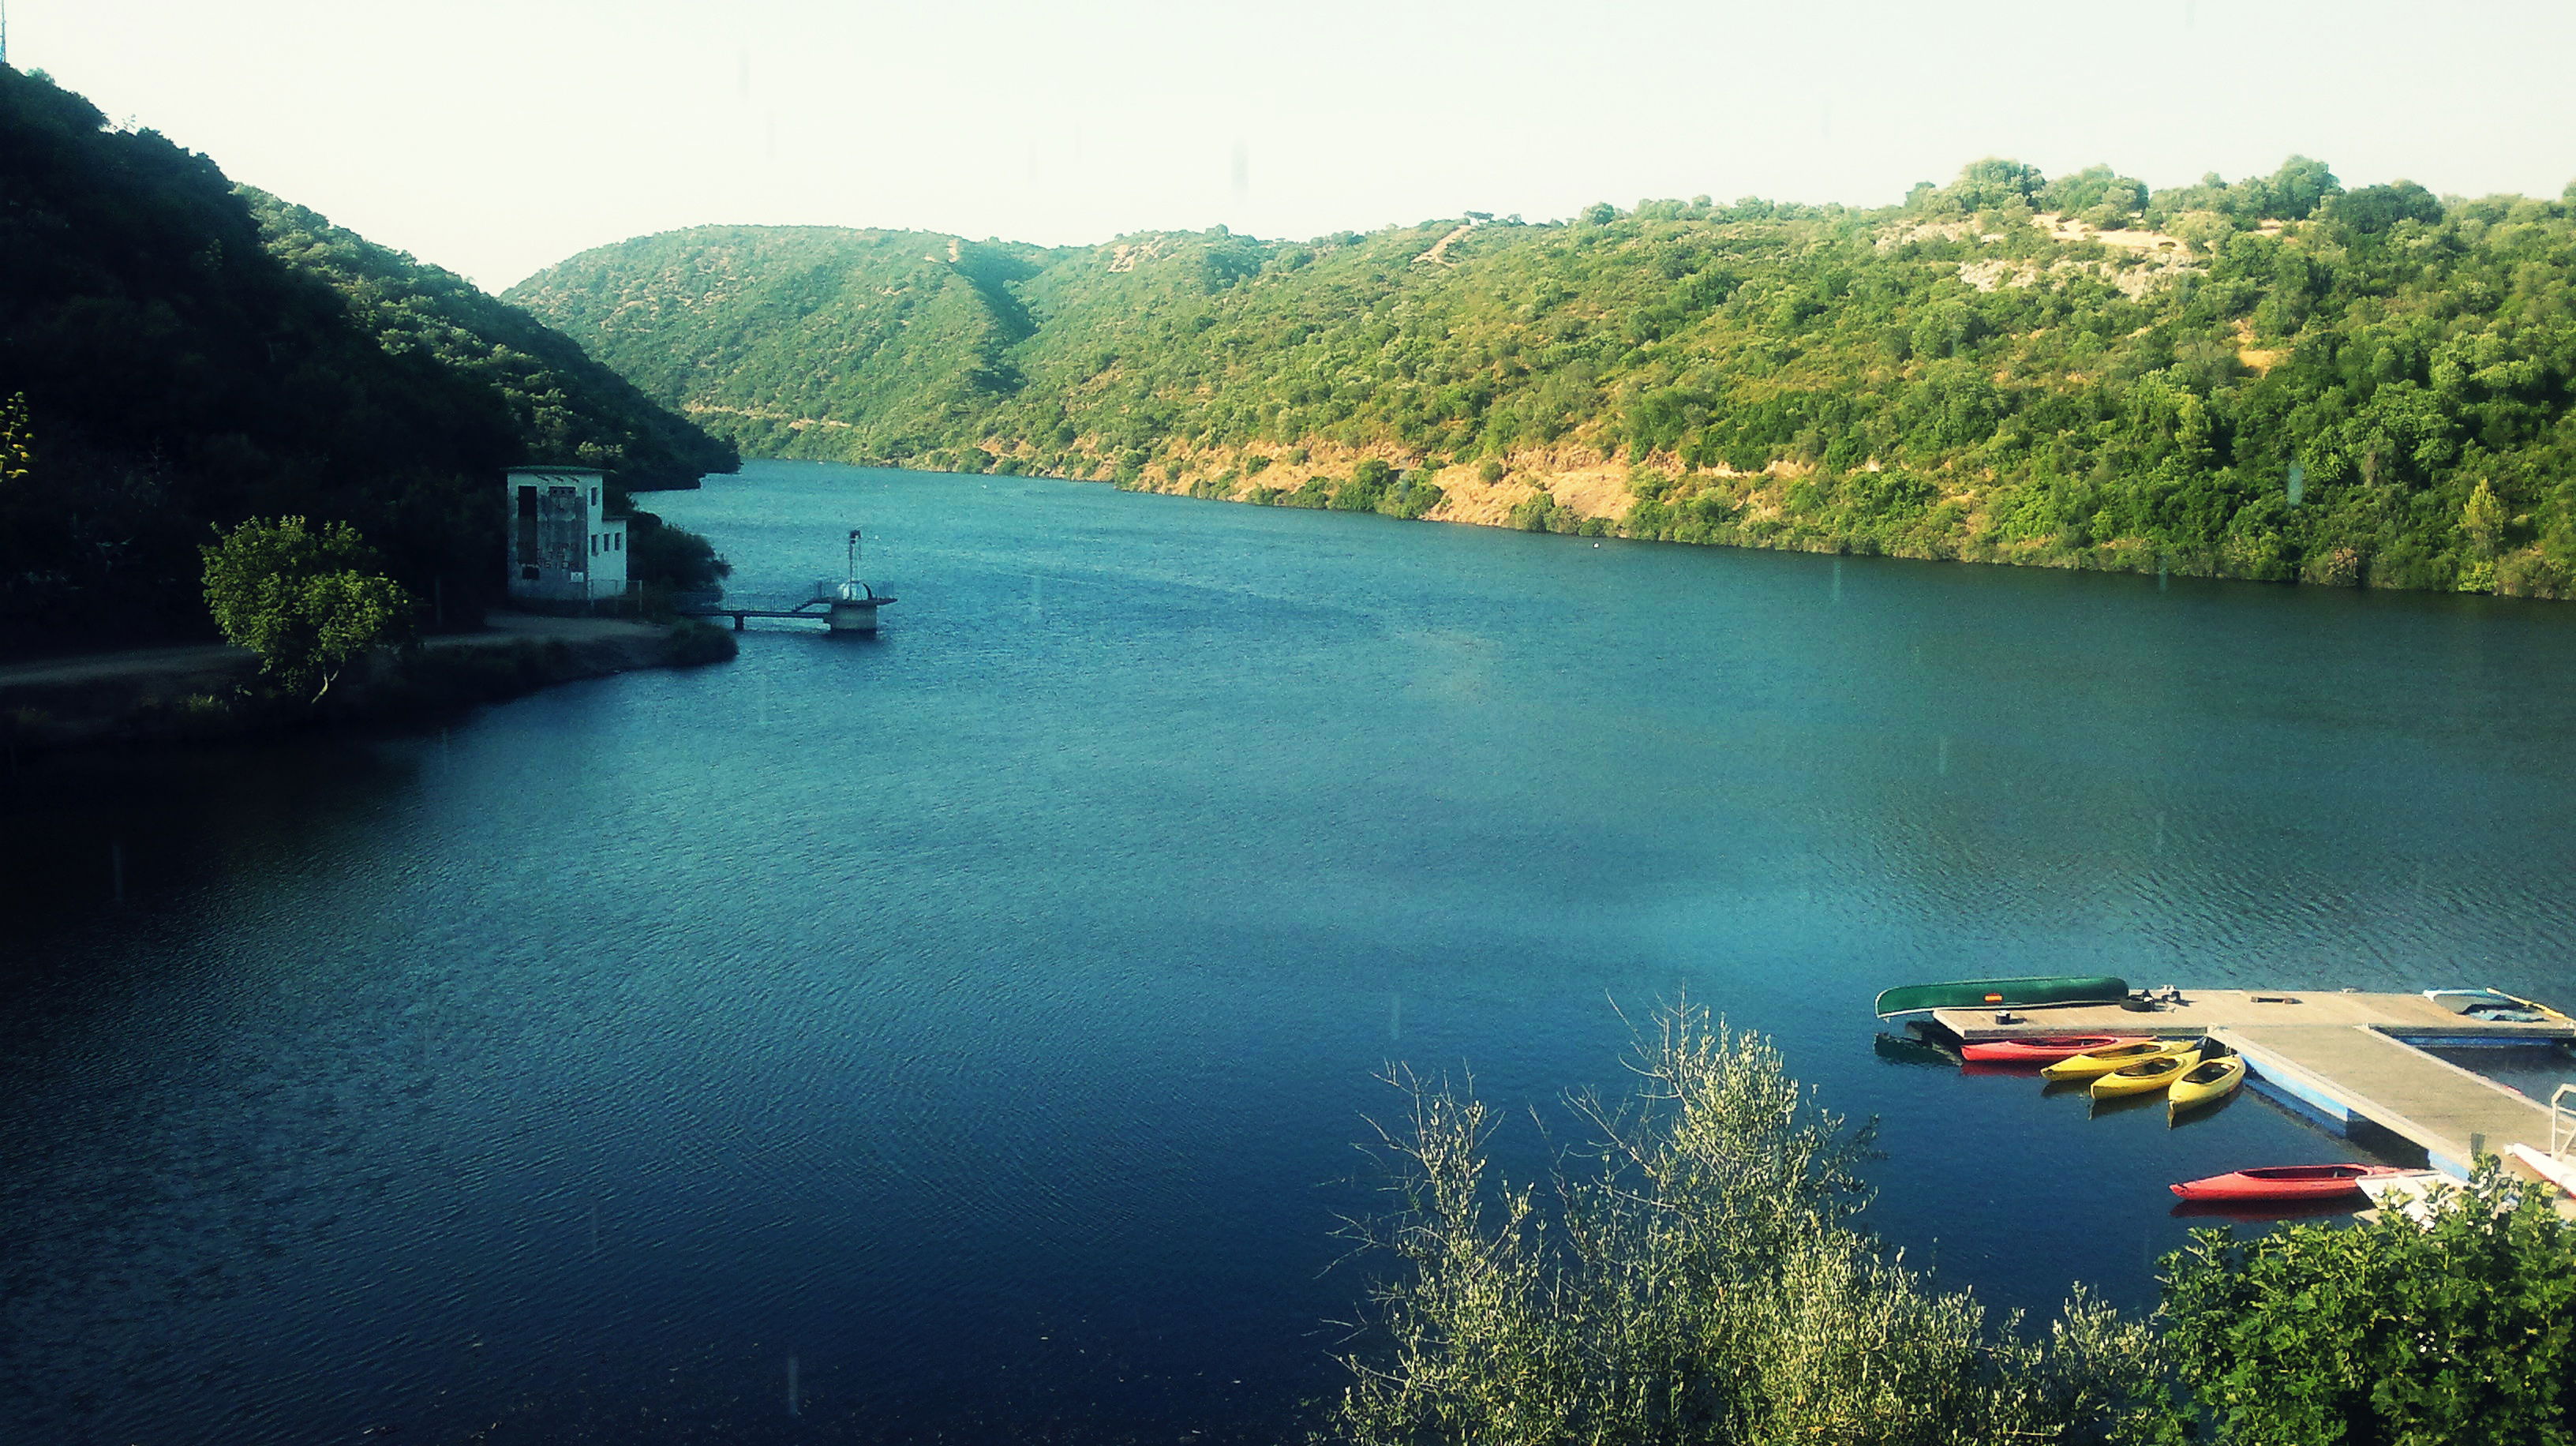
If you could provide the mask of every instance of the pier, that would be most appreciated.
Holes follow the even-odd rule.
[[[2111,1004],[1933,1012],[1940,1025],[1967,1042],[2066,1035],[2208,1036],[2245,1057],[2249,1080],[2340,1136],[2359,1118],[2422,1147],[2434,1168],[2465,1178],[2477,1153],[2500,1154],[2517,1142],[2547,1153],[2554,1144],[2550,1106],[2426,1052],[2425,1048],[2576,1041],[2576,1024],[2562,1019],[2527,1022],[2484,1020],[2456,1014],[2422,995],[2345,992],[2186,991],[2182,1001],[2138,1007]]]
[[[801,619],[825,622],[830,635],[872,637],[878,630],[877,610],[898,600],[891,595],[879,595],[858,577],[862,531],[851,529],[847,541],[847,575],[837,584],[827,580],[815,582],[810,598],[785,609],[735,608],[709,603],[681,606],[680,615],[701,618],[730,617],[737,632],[744,631],[747,618]]]
[[[744,631],[746,619],[796,619],[826,622],[831,631],[873,633],[876,629],[875,610],[897,600],[890,596],[869,596],[855,599],[817,598],[788,609],[739,608],[724,606],[682,608],[677,610],[680,616],[700,618],[731,618],[735,631]]]
[[[2214,1031],[2211,1037],[2246,1057],[2250,1076],[2294,1098],[2340,1133],[2359,1117],[2422,1146],[2435,1167],[2464,1178],[2477,1152],[2501,1154],[2509,1143],[2548,1148],[2551,1118],[2544,1104],[2370,1027],[2253,1026]]]

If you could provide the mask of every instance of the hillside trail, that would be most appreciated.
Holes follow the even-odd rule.
[[[1414,259],[1415,263],[1448,264],[1445,254],[1450,245],[1476,228],[1481,223],[1470,221],[1458,226]]]

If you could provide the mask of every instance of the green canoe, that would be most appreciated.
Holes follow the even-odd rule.
[[[1942,1009],[1988,1009],[2069,1004],[2114,1004],[2124,1001],[2128,992],[2124,979],[2111,976],[2046,976],[1966,981],[1897,987],[1880,993],[1875,1008],[1880,1017]]]

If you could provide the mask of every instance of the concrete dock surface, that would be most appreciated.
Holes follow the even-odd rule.
[[[2361,1117],[2424,1147],[2437,1167],[2465,1174],[2476,1153],[2502,1154],[2507,1144],[2522,1143],[2545,1149],[2552,1138],[2546,1105],[2368,1026],[2318,1027],[2294,1025],[2237,1027],[2215,1031],[2211,1037],[2242,1054],[2256,1075],[2321,1110]]]
[[[2576,1039],[2576,1024],[2562,1019],[2529,1024],[2474,1019],[2453,1012],[2420,994],[2298,991],[2184,990],[2182,1002],[2135,1009],[2118,1004],[2034,1006],[2009,1010],[2010,1022],[1999,1022],[1997,1009],[1935,1010],[1934,1019],[1967,1042],[2075,1034],[2180,1036],[2241,1027],[2359,1027],[2377,1029],[2403,1039],[2474,1042],[2526,1039],[2535,1042]]]
[[[2184,990],[2181,1000],[2142,1007],[2119,1004],[1935,1011],[1935,1020],[1966,1042],[2073,1035],[2207,1036],[2245,1056],[2251,1078],[2276,1095],[2289,1097],[2338,1135],[2358,1117],[2419,1145],[2437,1169],[2465,1177],[2477,1152],[2498,1155],[2517,1142],[2547,1152],[2553,1140],[2549,1105],[2427,1052],[2424,1047],[2576,1041],[2576,1023],[2560,1018],[2528,1023],[2470,1018],[2418,994],[2292,991]]]

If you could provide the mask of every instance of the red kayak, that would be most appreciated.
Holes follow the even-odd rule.
[[[1960,1052],[1967,1061],[1995,1063],[2047,1064],[2103,1049],[2152,1042],[2145,1037],[2059,1036],[2055,1037],[1998,1040],[1965,1044]]]
[[[2172,1192],[2186,1201],[2314,1200],[2332,1198],[2359,1191],[2362,1178],[2411,1173],[2392,1166],[2357,1164],[2326,1164],[2254,1168],[2169,1186]]]

